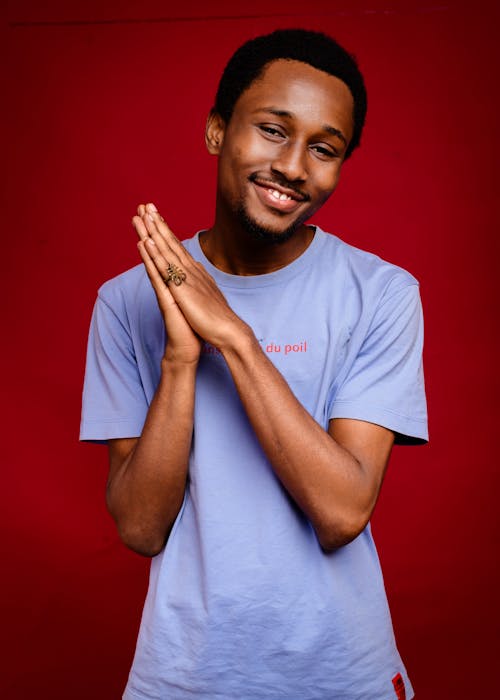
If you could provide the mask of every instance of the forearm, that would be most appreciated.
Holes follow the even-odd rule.
[[[149,257],[145,257],[145,264],[154,263],[150,276],[160,290],[164,288],[158,271],[173,263],[185,272],[185,281],[179,285],[170,285],[169,290],[176,307],[195,335],[218,348],[224,355],[250,422],[261,445],[280,480],[311,522],[323,547],[329,549],[352,540],[365,526],[374,507],[394,436],[390,430],[362,421],[333,421],[328,433],[312,418],[295,397],[284,379],[264,353],[251,330],[232,310],[214,280],[200,264],[194,261],[159,216],[155,208],[149,207],[144,222],[149,235],[144,238]]]
[[[163,359],[161,379],[149,409],[142,433],[131,452],[110,475],[107,491],[108,508],[116,522],[123,541],[134,550],[150,556],[161,550],[182,504],[186,483],[189,454],[192,440],[196,363],[176,363]]]
[[[249,419],[261,445],[281,482],[311,522],[323,547],[329,549],[344,544],[354,538],[367,523],[375,502],[378,488],[374,490],[372,480],[355,457],[334,440],[311,416],[296,398],[283,377],[267,357],[251,332],[240,332],[237,338],[222,350]]]

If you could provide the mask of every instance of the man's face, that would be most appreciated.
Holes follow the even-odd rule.
[[[340,80],[299,61],[276,60],[268,65],[261,76],[240,96],[228,125],[222,127],[219,135],[218,208],[219,221],[229,226],[238,225],[259,238],[275,242],[285,241],[321,207],[336,187],[345,153],[352,135],[353,98],[347,86]]]

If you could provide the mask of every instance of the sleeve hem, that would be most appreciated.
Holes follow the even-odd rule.
[[[428,436],[427,421],[425,417],[421,419],[408,417],[397,413],[392,410],[377,406],[372,406],[353,401],[337,401],[330,412],[329,419],[340,418],[345,418],[361,420],[373,423],[392,430],[396,435],[395,443],[403,445],[418,444],[425,444],[428,440]]]
[[[89,442],[104,443],[111,439],[140,437],[143,428],[143,424],[136,420],[126,419],[115,419],[117,420],[94,421],[81,421],[79,440],[83,442]]]

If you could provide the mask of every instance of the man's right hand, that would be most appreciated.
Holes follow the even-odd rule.
[[[143,218],[147,215],[145,205],[141,204],[138,208],[138,214],[132,218],[132,223],[139,237],[138,249],[157,298],[160,310],[163,316],[167,333],[167,345],[165,351],[165,360],[176,363],[197,363],[200,355],[202,341],[193,331],[180,310],[169,289],[148,252],[145,242],[150,237]]]
[[[157,298],[166,328],[167,342],[159,382],[151,402],[140,437],[109,440],[109,472],[106,497],[108,509],[114,519],[123,542],[133,550],[147,556],[154,556],[162,549],[183,503],[193,431],[194,402],[197,365],[200,355],[202,341],[189,325],[163,279],[168,263],[159,265],[155,264],[145,243],[151,238],[144,220],[146,208],[141,204],[132,222],[139,237],[138,248]]]

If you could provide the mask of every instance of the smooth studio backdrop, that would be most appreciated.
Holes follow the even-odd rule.
[[[2,451],[2,612],[3,648],[2,699],[109,700],[120,697],[132,657],[150,563],[123,548],[103,504],[107,467],[105,448],[77,443],[87,326],[99,284],[138,262],[130,220],[139,202],[154,201],[181,238],[212,223],[216,162],[204,152],[203,128],[223,66],[233,50],[247,38],[281,27],[304,27],[329,32],[357,54],[369,91],[368,119],[361,149],[345,164],[338,191],[313,221],[353,243],[409,269],[421,282],[426,321],[425,357],[431,436],[429,447],[396,448],[373,522],[398,640],[419,700],[454,700],[493,697],[498,643],[498,384],[497,380],[498,336],[494,324],[497,306],[498,228],[497,40],[498,19],[489,3],[378,0],[207,2],[37,2],[21,1],[8,4],[2,26],[4,143],[2,205],[3,432]]]

